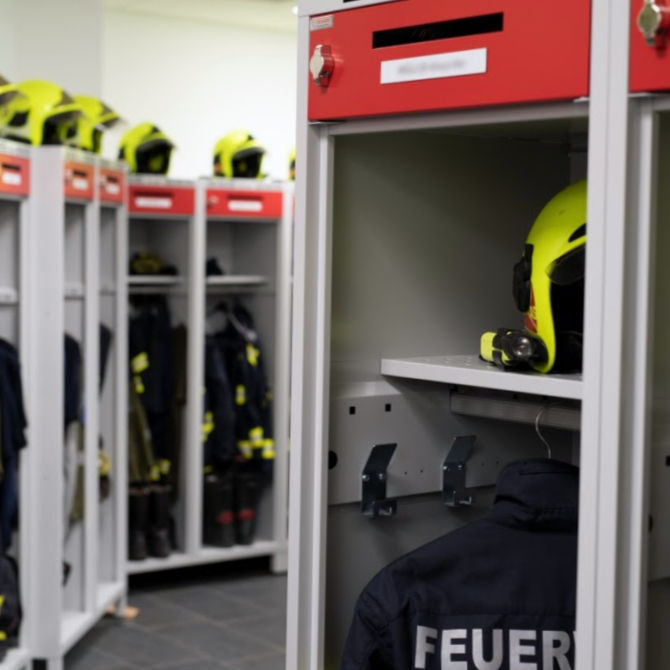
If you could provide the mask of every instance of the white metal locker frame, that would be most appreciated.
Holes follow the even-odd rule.
[[[30,277],[29,252],[31,241],[30,216],[31,194],[22,197],[0,192],[0,200],[17,202],[18,206],[18,219],[15,224],[18,237],[18,271],[17,275],[18,287],[10,287],[16,290],[17,326],[18,339],[16,343],[21,363],[26,414],[30,417],[31,405],[27,382],[30,374],[29,348],[28,344],[31,327],[31,311],[29,287]],[[29,559],[30,553],[30,508],[31,502],[29,474],[30,464],[31,435],[29,424],[27,432],[27,446],[19,456],[19,516],[18,559],[21,595],[28,591],[31,580]],[[0,665],[0,670],[21,670],[30,666],[30,654],[29,645],[31,637],[32,614],[24,607],[24,613],[18,648],[8,651]],[[31,149],[0,140],[0,153],[31,159]]]
[[[580,670],[638,669],[642,662],[646,541],[649,341],[649,252],[651,243],[649,192],[653,130],[648,114],[638,115],[637,107],[629,117],[628,82],[629,1],[592,0],[588,178],[589,182],[586,315],[583,390],[576,667]],[[296,199],[291,436],[292,441],[288,609],[287,670],[320,670],[323,666],[327,472],[325,457],[328,434],[329,392],[328,380],[330,267],[333,151],[333,135],[353,132],[494,123],[503,120],[559,118],[572,103],[448,112],[441,114],[317,124],[307,123],[307,75],[309,59],[309,15],[377,3],[301,0],[299,10],[297,174]],[[645,168],[640,170],[637,153],[628,151],[629,123],[635,122],[632,142],[639,142]]]
[[[186,489],[183,493],[184,515],[184,549],[172,553],[166,558],[150,558],[140,561],[125,561],[128,575],[264,556],[272,557],[272,572],[285,572],[287,567],[287,538],[289,382],[292,232],[293,228],[293,188],[291,184],[275,185],[238,180],[200,179],[194,184],[158,177],[131,176],[131,183],[159,186],[191,186],[195,188],[195,211],[193,216],[131,213],[129,219],[187,220],[189,228],[187,295],[188,334],[187,341],[187,399],[185,434],[187,444],[201,445],[203,406],[202,398],[204,359],[206,282],[205,271],[207,222],[212,218],[207,215],[206,192],[209,187],[246,190],[280,190],[283,195],[282,216],[272,224],[278,227],[276,256],[277,274],[275,279],[277,317],[275,326],[274,417],[276,458],[273,488],[273,531],[271,540],[256,540],[250,545],[235,545],[229,548],[205,546],[202,541],[202,448],[186,450],[182,453],[183,480]],[[231,222],[240,218],[230,217]]]
[[[96,159],[85,153],[56,147],[32,149],[32,179],[33,197],[30,215],[31,232],[28,265],[31,273],[27,279],[31,309],[31,326],[26,359],[30,359],[27,385],[31,449],[27,451],[29,463],[21,483],[30,490],[29,539],[30,580],[24,598],[26,612],[30,612],[29,645],[32,658],[45,660],[49,670],[62,668],[64,655],[98,620],[110,605],[124,601],[125,583],[122,573],[114,586],[98,584],[98,484],[99,262],[100,204],[96,187],[92,200],[69,199],[64,196],[65,160],[93,164],[93,180],[97,179]],[[83,610],[65,611],[63,605],[62,568],[64,528],[61,514],[52,514],[63,505],[63,361],[64,301],[69,298],[84,300],[83,318],[84,404],[87,410],[84,455],[84,484],[83,565],[73,566],[83,574]],[[65,286],[65,212],[67,203],[83,210],[81,220],[84,227],[83,268],[84,286]],[[124,242],[124,215],[119,209],[119,237]]]
[[[109,371],[113,370],[113,378],[107,380],[108,385],[113,379],[114,385],[110,391],[113,395],[114,413],[114,441],[111,452],[111,487],[109,503],[114,520],[111,543],[113,548],[111,581],[98,580],[97,606],[99,611],[105,611],[111,606],[115,606],[118,615],[122,615],[125,608],[127,585],[126,567],[127,531],[128,446],[127,442],[128,372],[128,355],[127,324],[128,320],[127,277],[128,220],[127,209],[127,167],[123,162],[98,159],[98,167],[116,171],[123,175],[122,202],[105,201],[99,198],[101,226],[105,217],[109,217],[113,228],[114,260],[112,286],[99,286],[101,297],[110,288],[115,299],[112,331],[114,356],[107,363]],[[100,244],[98,259],[107,251]],[[103,185],[99,175],[95,181],[101,189]]]

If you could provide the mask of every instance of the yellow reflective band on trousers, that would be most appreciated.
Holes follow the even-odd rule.
[[[258,360],[260,353],[259,349],[257,349],[252,343],[247,343],[246,348],[247,359],[250,365],[254,367],[258,367]]]
[[[140,375],[134,375],[133,380],[136,393],[139,395],[143,394],[145,391],[145,387],[143,383],[142,379]]]
[[[111,462],[105,451],[99,448],[98,453],[98,471],[101,476],[106,476],[110,474],[111,468]]]
[[[149,358],[147,352],[141,352],[135,356],[131,360],[131,366],[132,372],[139,375],[144,371],[149,368]]]
[[[158,463],[152,465],[151,470],[151,481],[159,481],[162,476],[168,476],[170,472],[171,466],[171,462],[167,459],[160,459]]]
[[[276,453],[274,447],[274,440],[271,438],[267,438],[262,441],[262,458],[265,460],[274,460]]]
[[[246,404],[246,388],[243,384],[236,385],[235,394],[235,401],[236,405],[241,406]]]
[[[249,431],[249,436],[251,445],[255,448],[258,448],[262,446],[263,436],[263,428],[260,426],[256,426]]]
[[[204,420],[202,426],[202,441],[206,442],[209,436],[214,429],[215,425],[213,419],[213,412],[209,411],[205,413]]]
[[[248,459],[251,459],[253,455],[253,451],[251,445],[251,443],[247,440],[239,440],[237,443],[238,448],[244,457]]]

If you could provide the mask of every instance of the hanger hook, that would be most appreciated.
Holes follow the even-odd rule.
[[[553,405],[549,404],[541,407],[536,416],[534,424],[536,433],[539,438],[546,447],[549,459],[552,459],[552,452],[551,447],[549,443],[542,434],[540,428],[540,420],[543,413]]]

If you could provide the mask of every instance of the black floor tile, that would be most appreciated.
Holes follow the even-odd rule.
[[[162,580],[156,575],[129,592],[128,602],[140,610],[138,618],[126,622],[111,618],[104,618],[66,657],[65,670],[135,670],[139,669],[192,670],[284,670],[286,578],[269,575],[263,569],[239,567],[228,571],[223,568],[217,571],[213,567],[203,573],[191,572],[180,577],[178,573],[166,573]]]
[[[228,670],[284,670],[285,664],[285,657],[283,653],[270,655],[249,659],[243,661],[226,664],[223,666]]]
[[[162,629],[161,634],[166,637],[171,636],[178,636],[182,644],[193,652],[223,663],[270,653],[278,651],[271,645],[267,643],[261,636],[244,635],[228,628],[204,621]]]

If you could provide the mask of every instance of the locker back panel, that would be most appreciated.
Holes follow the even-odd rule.
[[[421,131],[336,138],[334,185],[332,308],[332,370],[335,381],[378,380],[381,357],[478,353],[480,333],[503,326],[521,327],[521,317],[512,299],[512,273],[534,219],[551,196],[569,183],[568,148],[560,134],[555,141],[521,141]],[[497,131],[514,135],[514,128]]]

